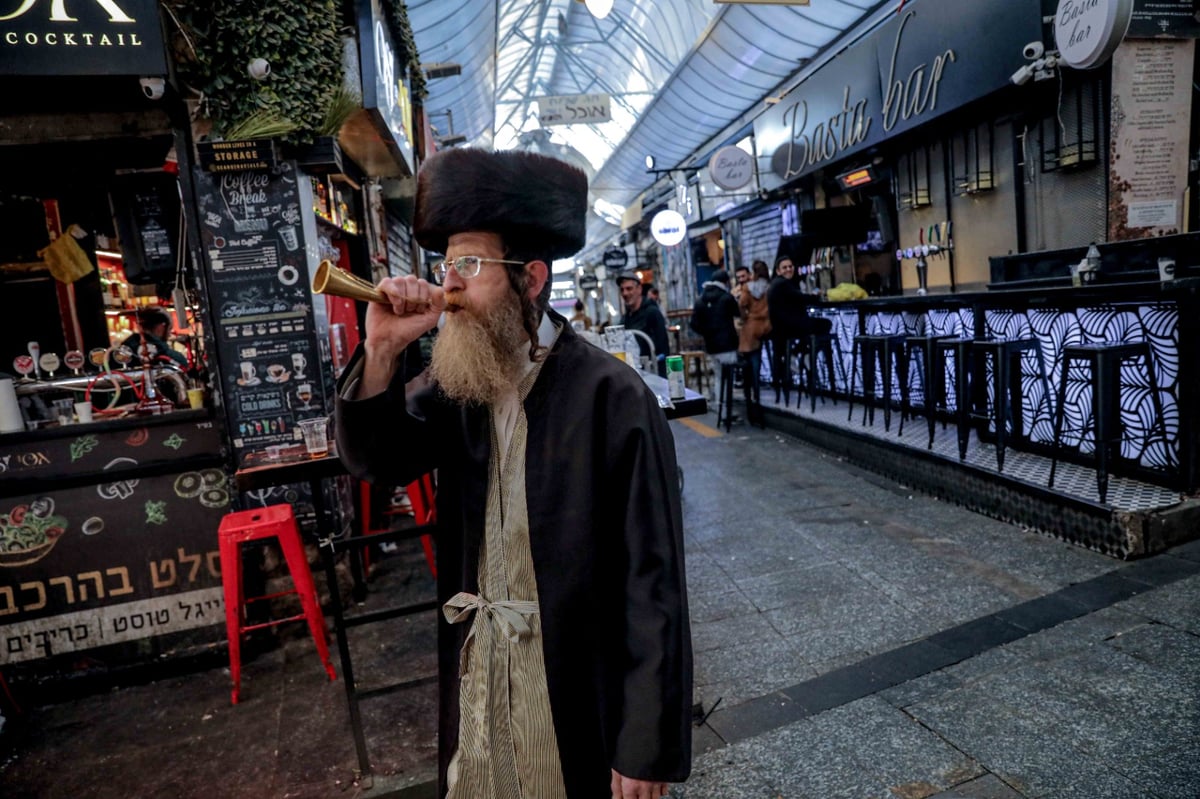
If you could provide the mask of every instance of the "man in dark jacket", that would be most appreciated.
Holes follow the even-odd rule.
[[[718,270],[702,286],[701,295],[694,305],[689,327],[704,338],[706,352],[716,357],[717,361],[723,364],[735,363],[738,346],[738,336],[735,323],[740,313],[737,303],[730,291],[729,276],[725,270]]]
[[[637,330],[647,335],[653,343],[657,372],[665,378],[665,359],[669,349],[669,344],[665,318],[657,304],[646,299],[642,293],[641,282],[635,272],[628,271],[619,273],[616,279],[624,307],[624,313],[620,322],[627,330]],[[639,337],[638,341],[640,357],[650,357],[650,346]]]
[[[772,383],[775,387],[777,400],[779,389],[783,389],[785,405],[792,386],[792,375],[790,369],[790,357],[793,344],[803,351],[807,349],[809,335],[829,333],[832,328],[832,320],[811,317],[808,312],[808,306],[819,303],[819,298],[805,292],[799,282],[790,256],[782,255],[777,260],[774,274],[767,292],[768,310],[771,327],[771,361]]]
[[[450,799],[647,799],[666,795],[668,783],[684,780],[690,768],[692,662],[684,570],[681,512],[672,434],[654,396],[634,370],[579,337],[565,319],[548,308],[550,262],[575,253],[584,244],[587,189],[584,173],[558,160],[530,153],[451,149],[428,158],[418,175],[414,236],[423,247],[447,256],[432,269],[439,287],[410,275],[379,282],[390,304],[372,303],[367,311],[365,340],[340,381],[336,409],[337,451],[353,475],[375,482],[402,485],[435,468],[438,472],[438,593],[446,621],[439,624],[439,794]],[[447,317],[436,341],[429,369],[405,385],[402,367],[408,343],[437,324],[444,310]]]
[[[739,307],[730,290],[728,272],[719,269],[702,286],[701,295],[694,305],[689,327],[704,338],[706,353],[717,362],[719,370],[718,420],[722,419],[722,410],[727,419],[731,420],[729,404],[732,400],[732,392],[721,391],[725,386],[726,374],[726,370],[736,364],[739,339],[735,323],[740,314]]]

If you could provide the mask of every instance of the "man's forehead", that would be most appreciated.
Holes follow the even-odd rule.
[[[449,235],[447,242],[447,252],[457,249],[485,247],[495,249],[502,249],[503,241],[499,234],[491,231],[464,231]]]

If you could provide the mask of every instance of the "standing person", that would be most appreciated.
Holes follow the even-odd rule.
[[[735,364],[738,345],[738,336],[734,324],[739,315],[738,306],[730,291],[728,273],[723,270],[714,271],[711,279],[703,284],[700,296],[694,305],[689,327],[704,338],[706,352],[723,365]]]
[[[658,306],[661,313],[661,303],[659,291],[655,285],[651,283],[643,285],[643,294],[644,300],[651,302]]]
[[[748,373],[744,379],[744,387],[748,421],[762,424],[759,389],[759,373],[761,369],[761,352],[762,342],[771,332],[768,305],[769,272],[765,262],[755,260],[753,279],[744,284],[739,303],[742,325],[740,332],[738,352],[745,363]]]
[[[751,270],[744,266],[737,266],[734,271],[734,284],[732,288],[733,297],[740,307],[746,284],[751,280]],[[740,336],[744,319],[740,316],[735,322],[735,326],[738,331]]]
[[[665,377],[665,359],[669,349],[665,318],[656,303],[645,301],[641,287],[641,282],[636,273],[627,271],[618,274],[616,278],[624,307],[624,312],[619,323],[629,330],[638,330],[648,335],[653,343],[657,372]],[[640,357],[650,357],[649,345],[639,337],[638,342]]]
[[[700,296],[694,305],[689,327],[704,338],[706,352],[719,364],[721,380],[717,384],[722,385],[726,370],[737,362],[738,336],[734,323],[739,315],[738,306],[730,291],[728,272],[720,269],[712,274],[711,279],[703,284]],[[723,394],[717,398],[719,403],[725,403],[725,398]],[[725,408],[725,414],[729,415],[730,409]]]
[[[785,401],[791,386],[791,375],[789,365],[791,342],[800,340],[802,349],[806,348],[809,334],[829,333],[832,327],[832,320],[809,317],[808,307],[820,301],[806,292],[799,282],[792,259],[785,254],[777,259],[774,275],[767,292],[769,318],[771,327],[772,357],[771,369],[773,385],[784,386]]]
[[[590,317],[586,314],[584,304],[581,299],[576,299],[574,306],[574,314],[570,320],[573,328],[578,331],[590,331],[592,327],[593,323]]]
[[[440,287],[411,276],[384,279],[378,286],[391,303],[369,305],[365,338],[340,382],[335,412],[338,449],[352,475],[397,486],[438,469],[438,593],[446,620],[439,625],[439,794],[454,799],[642,799],[666,795],[667,783],[682,781],[689,774],[692,665],[683,558],[681,511],[672,434],[655,398],[634,370],[578,337],[566,320],[548,307],[550,262],[577,252],[585,241],[586,176],[556,159],[529,153],[450,149],[429,157],[418,174],[414,236],[423,247],[447,256],[433,268]],[[443,310],[447,318],[436,340],[429,369],[406,385],[398,376],[407,343],[436,325]]]

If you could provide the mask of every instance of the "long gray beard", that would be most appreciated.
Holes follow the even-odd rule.
[[[464,405],[488,405],[515,386],[526,349],[521,345],[528,340],[523,329],[517,297],[509,295],[496,308],[487,310],[481,319],[470,309],[451,314],[437,336],[432,351],[430,371],[433,380],[450,400]]]

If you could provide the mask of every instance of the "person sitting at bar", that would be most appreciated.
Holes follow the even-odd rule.
[[[772,382],[778,392],[779,386],[786,386],[785,391],[790,391],[791,372],[790,366],[791,349],[795,341],[797,351],[802,353],[806,351],[810,334],[831,332],[832,324],[831,320],[811,317],[808,312],[809,306],[819,300],[806,292],[801,284],[790,256],[782,254],[777,260],[773,276],[767,292],[768,312],[771,329],[771,366]]]
[[[446,255],[432,270],[438,286],[411,276],[384,279],[378,286],[391,303],[369,305],[365,337],[339,383],[335,412],[338,452],[351,474],[378,484],[404,484],[433,469],[438,469],[438,593],[446,620],[439,626],[439,796],[637,799],[666,796],[668,783],[683,781],[690,771],[692,670],[679,491],[672,433],[654,395],[636,371],[584,340],[549,305],[551,261],[575,254],[585,243],[587,176],[562,161],[528,152],[451,149],[431,156],[418,172],[414,235],[423,248]],[[406,385],[401,376],[405,349],[413,339],[436,325],[445,311],[428,370]]]
[[[186,356],[169,345],[166,339],[169,333],[171,324],[169,314],[157,308],[146,308],[138,313],[139,332],[135,332],[122,341],[121,345],[129,348],[133,353],[133,357],[130,361],[130,366],[141,366],[142,344],[144,339],[149,351],[149,356],[152,364],[164,360],[171,361],[182,369],[187,369],[188,363]]]
[[[827,319],[810,317],[807,309],[819,300],[804,290],[797,277],[792,259],[784,254],[777,259],[774,275],[767,290],[768,311],[772,334],[775,339],[806,339],[808,335],[816,333],[829,333],[833,323]]]

